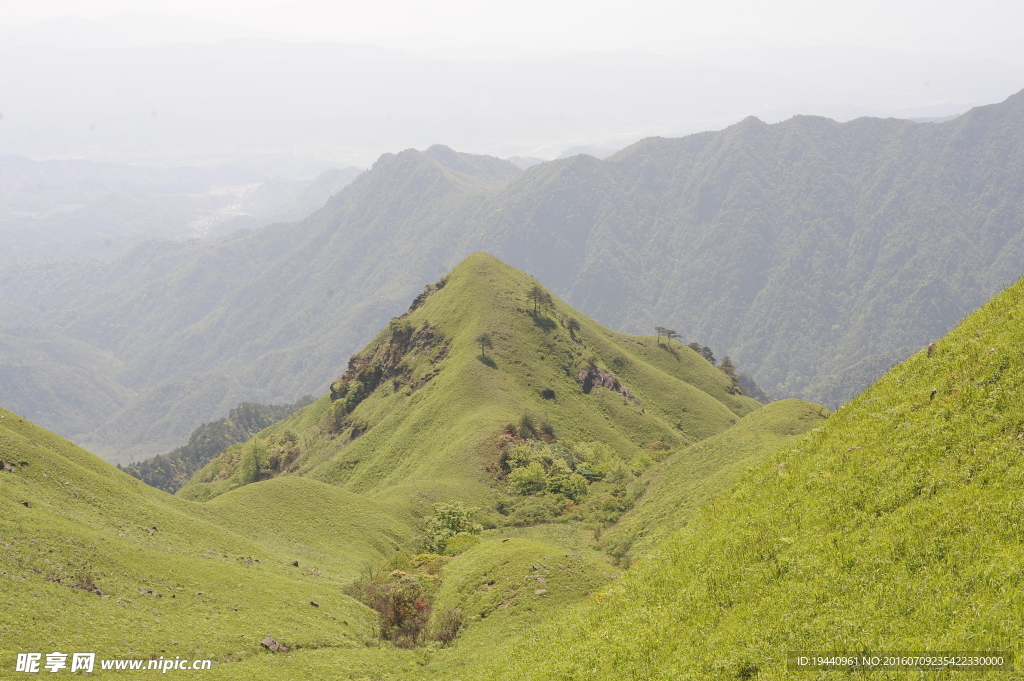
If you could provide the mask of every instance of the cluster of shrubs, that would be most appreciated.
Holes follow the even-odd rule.
[[[506,489],[511,495],[527,496],[547,493],[563,496],[575,503],[580,502],[587,494],[591,483],[604,477],[610,468],[611,459],[606,457],[599,463],[592,460],[598,457],[588,457],[582,452],[559,443],[548,443],[541,441],[527,440],[518,442],[502,449],[498,463],[506,477]]]
[[[634,504],[644,490],[644,483],[637,478],[651,465],[665,456],[670,448],[666,443],[656,442],[645,451],[630,456],[621,454],[605,443],[554,441],[553,433],[543,439],[529,437],[530,432],[521,425],[517,429],[510,424],[499,439],[498,473],[509,496],[497,504],[497,511],[504,519],[504,524],[525,525],[543,522],[577,520],[586,522],[598,530],[613,523]]]
[[[445,645],[454,640],[464,625],[462,613],[457,609],[435,614],[431,605],[440,583],[440,571],[450,558],[434,554],[413,555],[400,553],[380,565],[367,567],[359,578],[344,589],[345,593],[376,611],[379,616],[378,637],[400,648],[412,648],[435,641]]]
[[[379,616],[378,636],[398,647],[409,648],[432,642],[446,644],[454,641],[464,624],[463,614],[457,609],[434,614],[432,604],[440,582],[440,571],[451,558],[479,542],[483,526],[471,521],[479,509],[465,506],[461,501],[434,504],[432,515],[424,519],[422,544],[426,552],[418,555],[399,553],[378,566],[368,566],[360,577],[345,589],[346,593],[376,611]]]
[[[296,434],[289,429],[280,434],[272,434],[267,439],[256,438],[245,447],[241,454],[238,467],[240,484],[245,485],[262,480],[266,480],[289,471],[301,454]]]
[[[433,506],[434,513],[424,520],[424,547],[430,554],[454,556],[479,542],[479,536],[483,529],[483,525],[472,522],[472,518],[479,509],[465,506],[462,502],[455,501],[446,503],[438,503]]]

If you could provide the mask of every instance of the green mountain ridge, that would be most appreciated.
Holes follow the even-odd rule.
[[[285,402],[326,389],[325,377],[372,337],[428,281],[436,280],[470,253],[483,250],[538,277],[565,301],[607,326],[638,334],[662,324],[727,355],[775,397],[796,396],[835,405],[847,400],[892,365],[939,336],[1024,270],[1024,247],[1019,229],[1024,93],[997,104],[976,108],[948,122],[930,123],[865,118],[843,123],[803,115],[771,126],[750,118],[720,132],[643,140],[604,160],[578,155],[521,170],[507,162],[454,152],[441,146],[386,155],[306,220],[197,244],[147,243],[112,265],[94,268],[21,265],[0,277],[0,309],[6,324],[28,326],[57,342],[70,337],[123,364],[99,425],[86,433],[70,414],[84,388],[73,387],[44,410],[32,387],[61,373],[59,359],[33,366],[22,357],[10,358],[29,377],[4,390],[8,404],[117,461],[170,450],[199,424],[222,415],[242,401]]]
[[[498,496],[494,466],[499,453],[493,441],[511,424],[520,424],[526,416],[536,422],[530,438],[603,443],[625,462],[635,459],[654,443],[692,443],[726,429],[739,418],[762,405],[742,395],[730,379],[695,352],[677,342],[619,334],[594,323],[556,299],[542,306],[530,302],[531,289],[544,293],[535,280],[485,254],[474,254],[418,297],[407,314],[393,320],[368,346],[349,360],[349,368],[333,385],[332,393],[268,429],[251,442],[228,449],[192,478],[179,492],[187,498],[204,499],[264,477],[288,473],[314,478],[409,508],[452,497],[490,508]],[[481,353],[478,337],[488,333],[492,346]]]

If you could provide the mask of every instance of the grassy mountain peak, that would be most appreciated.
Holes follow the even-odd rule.
[[[536,442],[601,443],[625,463],[643,456],[655,442],[667,446],[698,441],[723,430],[761,404],[741,393],[734,381],[679,341],[619,334],[595,323],[549,294],[536,280],[482,252],[469,256],[440,281],[427,287],[406,314],[392,320],[362,351],[350,358],[346,371],[332,384],[332,393],[287,418],[247,444],[228,449],[195,477],[180,493],[195,499],[207,498],[251,481],[284,473],[304,475],[372,496],[381,495],[405,507],[423,508],[426,502],[452,497],[490,508],[501,494],[500,437],[514,429],[519,437]]]
[[[331,385],[331,393],[225,451],[174,496],[148,486],[10,412],[0,412],[0,506],[0,549],[14,581],[2,595],[11,621],[23,633],[11,644],[33,650],[54,639],[68,646],[84,644],[78,613],[92,621],[118,620],[90,643],[108,655],[150,657],[171,653],[214,658],[213,679],[247,673],[304,679],[341,666],[377,677],[408,668],[441,678],[490,658],[495,640],[509,641],[581,602],[619,576],[591,541],[591,531],[613,522],[646,489],[640,474],[689,451],[686,446],[727,430],[764,407],[742,394],[734,380],[679,341],[619,334],[591,321],[555,298],[533,278],[483,253],[471,255],[443,279],[429,286],[358,354]],[[385,620],[348,596],[377,587],[418,589],[430,614],[425,630],[431,645],[377,646]],[[489,529],[444,555],[409,555],[421,540],[430,503],[455,499],[477,506]],[[564,522],[589,512],[595,527],[569,522],[535,524],[549,501]],[[512,492],[517,474],[535,468],[547,486]],[[286,657],[261,650],[258,641],[269,632],[291,649]],[[32,624],[42,603],[47,626]],[[516,457],[534,457],[529,465],[516,468]]]

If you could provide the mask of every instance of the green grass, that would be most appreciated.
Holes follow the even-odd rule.
[[[500,660],[478,679],[716,679],[789,678],[784,661],[789,650],[843,651],[1008,650],[1021,655],[1019,628],[1024,615],[1024,526],[1021,522],[1024,475],[1024,363],[1019,343],[1024,331],[1024,283],[1017,283],[967,319],[939,343],[932,357],[921,351],[893,369],[866,392],[792,444],[769,455],[731,491],[703,508],[686,527],[659,545],[593,603],[567,613],[508,646]],[[919,678],[915,675],[875,673],[872,678]],[[1000,672],[985,678],[1020,678],[1019,672]],[[967,678],[961,675],[932,673],[927,678]]]
[[[263,678],[449,678],[457,670],[481,664],[493,651],[494,640],[509,640],[589,595],[617,576],[616,571],[588,547],[575,526],[519,528],[488,532],[483,542],[452,560],[445,569],[434,612],[459,608],[466,612],[469,625],[455,646],[400,651],[374,639],[375,615],[340,590],[366,564],[378,563],[409,542],[409,526],[393,513],[354,493],[307,478],[284,477],[245,486],[199,504],[150,488],[79,448],[5,410],[0,410],[0,459],[15,469],[0,474],[0,606],[4,611],[0,665],[12,670],[16,652],[96,651],[101,658],[177,656],[214,659],[217,665],[204,675],[214,679]],[[268,633],[294,650],[277,656],[261,649],[258,642]],[[103,595],[73,585],[93,582]]]
[[[618,575],[618,571],[589,552],[569,552],[549,544],[527,539],[507,537],[503,539],[489,538],[457,557],[444,570],[444,578],[436,600],[435,610],[440,613],[456,608],[462,610],[471,626],[469,636],[482,642],[495,639],[492,631],[506,629],[510,620],[523,622],[512,627],[521,629],[536,622],[538,617],[554,612],[592,593]]]
[[[282,656],[255,656],[217,669],[211,677],[227,679],[271,677],[285,679],[467,679],[472,679],[479,668],[494,656],[495,649],[517,639],[532,627],[553,618],[589,597],[618,577],[617,571],[589,550],[576,552],[546,543],[491,534],[481,543],[456,557],[442,571],[442,582],[434,604],[435,616],[458,607],[466,616],[466,627],[453,646],[432,645],[412,650],[398,650],[385,643],[362,650],[340,648],[305,650]]]
[[[410,544],[412,535],[408,519],[361,496],[311,479],[288,476],[252,484],[220,496],[192,511],[215,524],[248,537],[256,537],[261,545],[281,555],[301,556],[324,571],[329,570],[340,579],[355,577],[366,562],[374,561]]]

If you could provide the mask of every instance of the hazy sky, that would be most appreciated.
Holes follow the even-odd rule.
[[[289,154],[366,167],[384,152],[443,143],[464,151],[549,158],[581,148],[616,149],[649,135],[675,136],[724,127],[752,114],[771,123],[798,114],[824,115],[842,121],[865,115],[928,119],[958,114],[972,107],[997,102],[1024,88],[1024,0],[713,0],[693,1],[579,0],[367,0],[332,2],[311,0],[0,0],[0,152],[37,158],[152,159],[223,158],[260,153]],[[223,41],[240,36],[278,41]],[[33,45],[72,49],[18,49]]]
[[[769,2],[762,0],[677,1],[595,0],[431,0],[390,0],[326,2],[317,0],[37,0],[0,0],[0,27],[75,15],[93,20],[128,10],[176,15],[237,26],[268,37],[291,40],[324,40],[429,50],[442,48],[502,47],[529,52],[560,53],[575,51],[642,48],[667,54],[754,44],[795,45],[853,44],[913,51],[950,52],[975,55],[1014,51],[1014,45],[1024,33],[1024,3],[1014,0],[974,0],[970,2],[942,0],[792,0]]]

